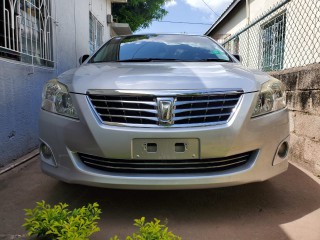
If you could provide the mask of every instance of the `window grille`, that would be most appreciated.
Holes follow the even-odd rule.
[[[236,37],[233,41],[233,54],[239,54],[239,37]]]
[[[89,34],[90,36],[89,45],[91,55],[93,53],[102,45],[103,41],[103,26],[91,12],[90,11],[89,24]]]
[[[229,52],[231,52],[231,42],[228,42],[228,43],[224,45],[225,49]]]
[[[262,70],[266,71],[281,70],[283,67],[284,54],[285,34],[286,16],[285,12],[280,15],[274,18],[261,27],[262,33]]]
[[[0,57],[7,58],[31,64],[50,67],[54,67],[53,56],[53,45],[51,9],[51,0],[0,0]]]

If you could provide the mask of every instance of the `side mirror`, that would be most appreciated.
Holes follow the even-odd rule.
[[[79,59],[79,61],[80,65],[89,58],[89,55],[88,54],[81,56]]]
[[[241,56],[238,54],[233,54],[233,55],[237,60],[241,62],[242,60]]]

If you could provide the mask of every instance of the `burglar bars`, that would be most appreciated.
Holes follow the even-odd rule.
[[[0,56],[9,58],[20,61],[44,66],[53,67],[52,30],[51,7],[50,0],[2,0],[1,9],[3,13],[1,21],[0,48],[1,55]]]

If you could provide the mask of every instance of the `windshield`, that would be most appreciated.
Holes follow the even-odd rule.
[[[218,45],[213,41],[206,37],[202,36],[174,35],[132,35],[134,36],[117,37],[112,39],[108,42],[91,58],[90,62],[94,63],[97,62],[133,62],[137,61],[141,62],[148,61],[192,61],[190,62],[207,61],[230,62],[232,61],[226,52]]]

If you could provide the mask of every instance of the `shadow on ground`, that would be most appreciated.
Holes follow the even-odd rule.
[[[181,236],[185,240],[228,239],[289,239],[288,235],[283,231],[280,225],[297,220],[319,209],[320,205],[320,188],[319,184],[300,170],[291,164],[287,172],[266,182],[226,188],[202,190],[154,191],[113,190],[66,184],[55,180],[42,174],[37,161],[34,160],[0,177],[0,234],[23,234],[24,230],[20,227],[23,222],[24,215],[23,208],[33,208],[36,201],[44,200],[52,204],[63,202],[69,203],[73,207],[79,207],[90,202],[98,202],[103,210],[102,218],[100,222],[101,232],[94,235],[93,239],[107,239],[116,234],[123,238],[127,234],[132,233],[135,229],[132,225],[133,219],[145,216],[149,220],[155,217],[163,220],[168,219],[169,227],[174,233]],[[320,218],[315,223],[320,222]]]

